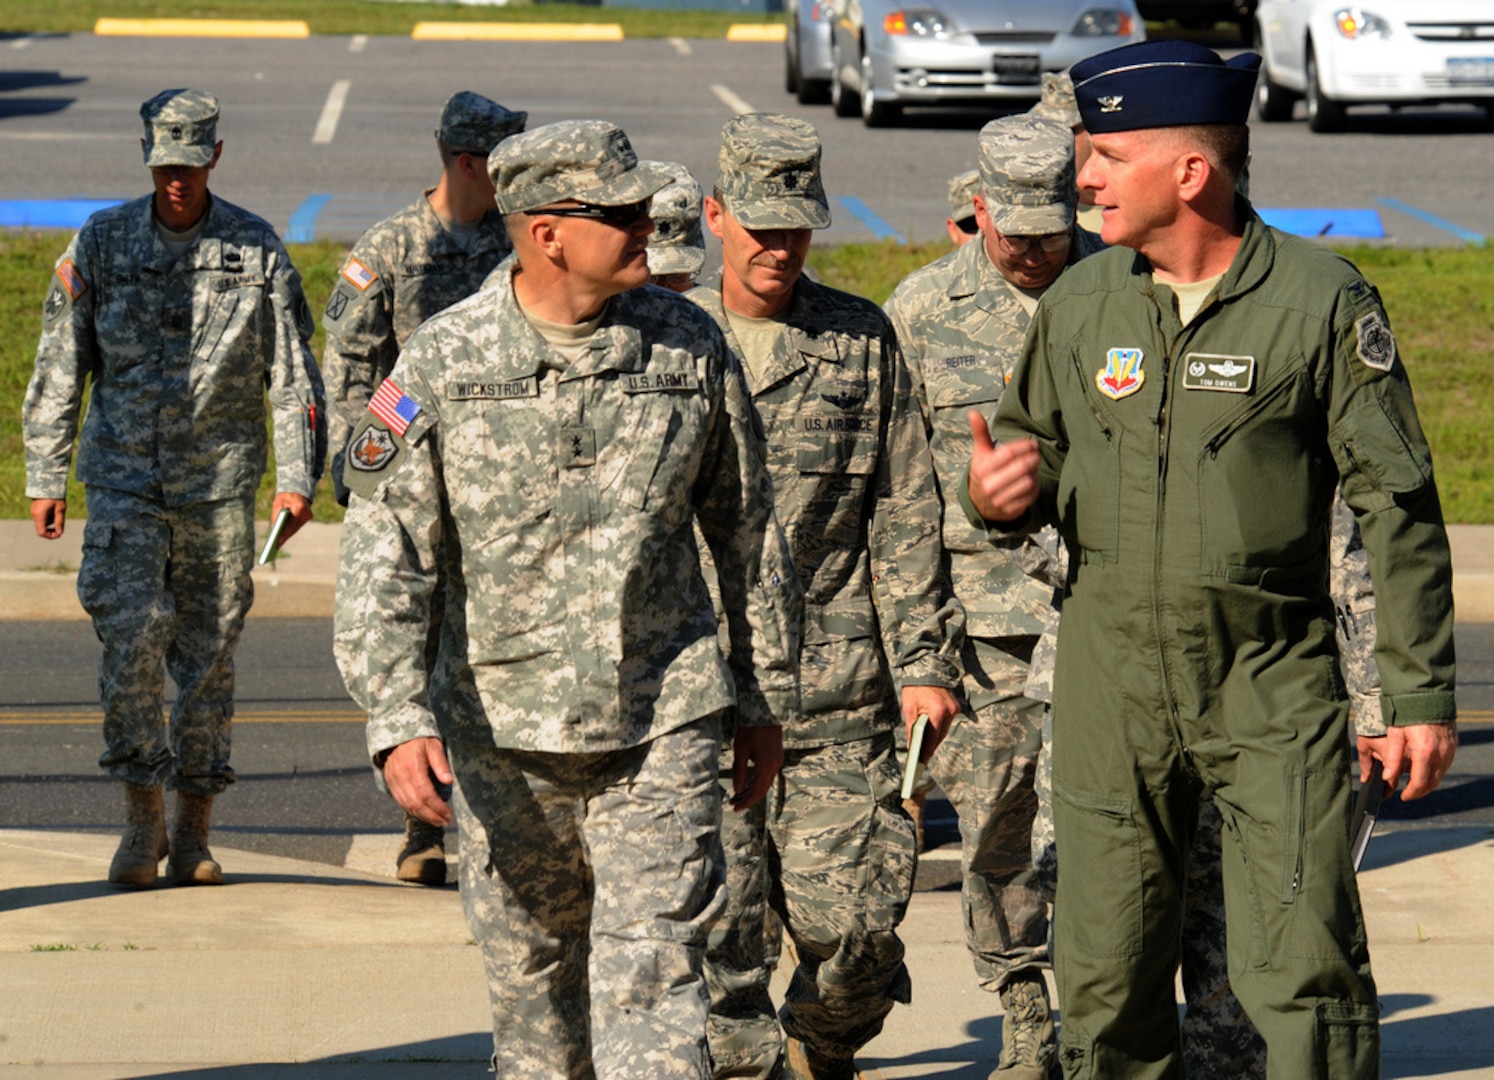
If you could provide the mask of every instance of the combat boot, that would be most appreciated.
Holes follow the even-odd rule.
[[[176,802],[176,815],[171,838],[168,874],[175,885],[218,885],[222,883],[222,868],[213,858],[207,846],[210,816],[214,798],[178,790]]]
[[[111,862],[107,881],[114,885],[129,888],[149,887],[157,882],[159,861],[169,853],[162,787],[142,788],[126,785],[126,826],[119,846]]]
[[[785,1080],[856,1080],[857,1075],[853,1057],[828,1057],[798,1039],[789,1036],[786,1041],[785,1057],[786,1061]]]
[[[1003,1047],[996,1069],[990,1073],[988,1080],[1048,1080],[1058,1074],[1055,1029],[1045,982],[1041,974],[1033,973],[1012,979],[999,991],[1004,1010],[1003,1027]]]
[[[405,843],[397,857],[397,876],[398,880],[432,886],[444,886],[447,879],[447,867],[444,845],[444,830],[407,813],[405,819]]]

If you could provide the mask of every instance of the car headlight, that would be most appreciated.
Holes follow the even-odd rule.
[[[1124,9],[1104,8],[1093,8],[1085,11],[1079,18],[1071,31],[1073,35],[1079,37],[1130,36],[1134,30],[1134,16]]]
[[[952,31],[949,22],[942,13],[934,9],[908,9],[890,12],[884,19],[883,28],[888,35],[940,38],[948,36]]]
[[[1345,7],[1335,11],[1333,17],[1334,27],[1341,36],[1348,39],[1354,39],[1376,37],[1387,38],[1392,34],[1389,22],[1380,16],[1357,7]]]

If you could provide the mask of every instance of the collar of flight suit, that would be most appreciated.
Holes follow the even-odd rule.
[[[1241,242],[1230,265],[1221,279],[1216,292],[1217,302],[1226,303],[1255,289],[1269,273],[1274,263],[1277,244],[1271,230],[1255,212],[1249,202],[1237,196],[1236,209],[1243,222]],[[1150,296],[1154,296],[1150,262],[1138,252],[1133,255],[1131,266],[1131,279],[1134,287]]]

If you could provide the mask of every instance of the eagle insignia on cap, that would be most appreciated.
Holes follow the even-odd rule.
[[[1122,111],[1122,104],[1124,99],[1124,95],[1113,95],[1111,96],[1101,96],[1097,98],[1102,113],[1117,113]]]

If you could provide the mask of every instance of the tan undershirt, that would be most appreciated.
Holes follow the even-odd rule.
[[[732,331],[743,352],[743,361],[750,384],[756,387],[761,381],[761,374],[787,322],[787,310],[777,315],[761,318],[750,317],[727,310],[726,314]]]
[[[1224,276],[1224,271],[1217,275],[1197,282],[1186,283],[1164,282],[1176,296],[1179,318],[1182,326],[1187,327],[1202,309],[1215,288]]]
[[[155,223],[156,231],[163,244],[175,259],[179,259],[194,243],[204,227],[208,216],[205,212],[199,220],[187,229],[179,232],[171,229],[157,219]]]
[[[561,362],[554,365],[559,370],[564,370],[570,365],[579,362],[589,352],[589,344],[610,309],[610,300],[594,318],[578,324],[561,324],[540,318],[527,309],[516,295],[520,310],[530,324],[545,340]]]
[[[1029,317],[1033,315],[1040,299],[1047,290],[1048,286],[1032,289],[1019,286],[1012,282],[1002,278],[1008,289],[1023,308]]]

